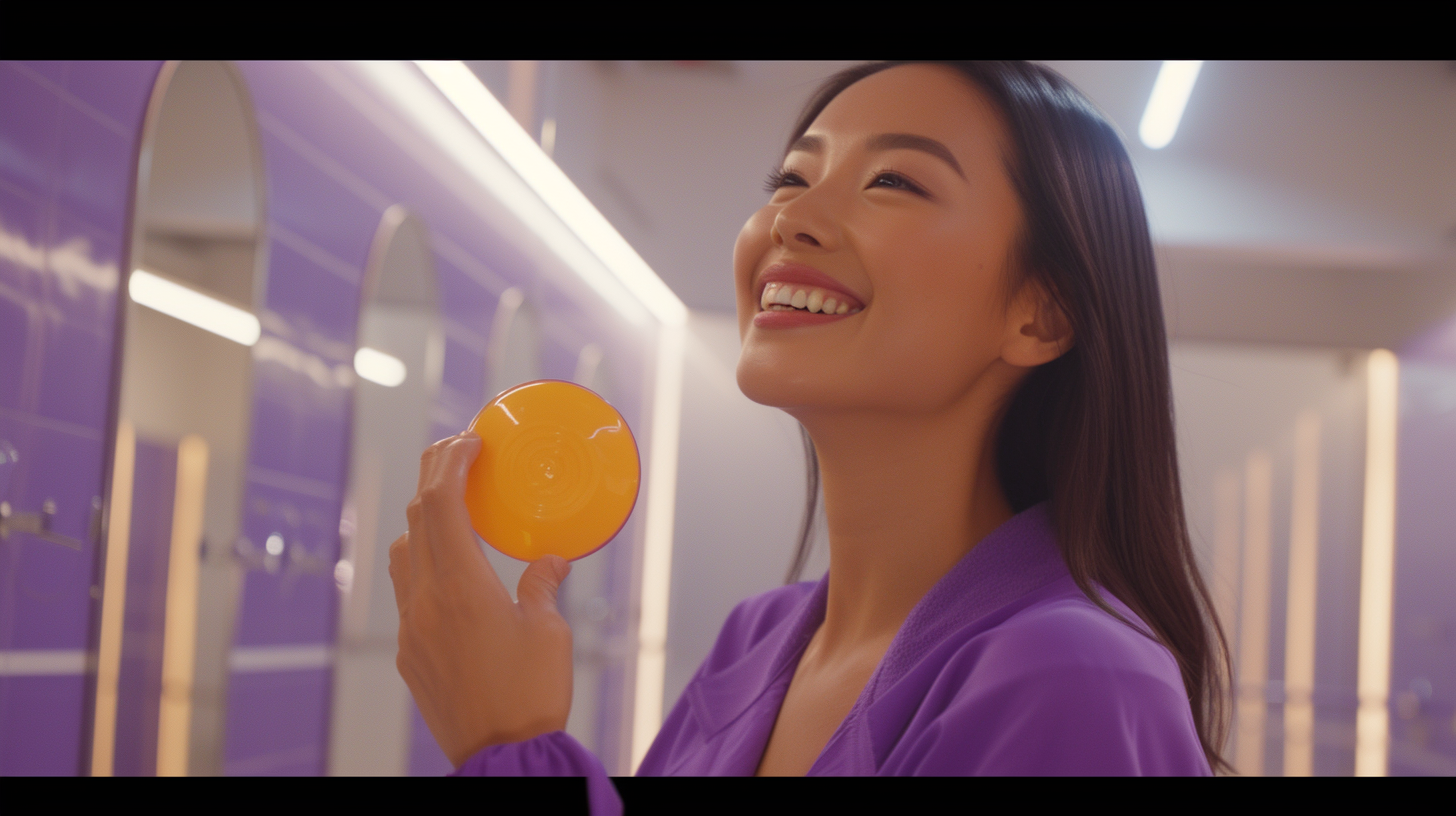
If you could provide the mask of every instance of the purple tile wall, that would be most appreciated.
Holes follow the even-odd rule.
[[[235,644],[247,647],[328,643],[333,638],[333,596],[335,587],[331,571],[337,559],[339,503],[338,496],[313,496],[252,480],[248,488],[243,535],[261,553],[269,536],[281,535],[286,550],[275,563],[265,562],[250,571],[245,582],[236,630]]]
[[[240,558],[248,564],[236,629],[237,647],[327,645],[333,641],[337,589],[333,585],[352,396],[349,376],[359,304],[359,279],[382,211],[401,201],[424,220],[437,242],[442,312],[449,326],[443,387],[432,425],[441,436],[463,427],[484,397],[484,345],[500,291],[519,285],[549,314],[545,365],[554,376],[570,376],[576,350],[588,339],[606,348],[618,387],[618,405],[635,428],[645,428],[643,396],[651,361],[639,330],[612,313],[583,287],[569,293],[546,281],[516,248],[515,237],[487,224],[419,156],[392,139],[364,109],[347,68],[286,63],[241,65],[258,113],[266,174],[269,264],[263,340],[255,350],[254,416]],[[57,531],[86,541],[79,552],[18,534],[0,543],[0,650],[42,650],[82,656],[89,647],[99,590],[93,585],[99,547],[88,539],[94,506],[102,494],[113,389],[118,294],[140,125],[160,63],[0,63],[0,361],[0,436],[22,453],[7,499],[21,511],[55,500]],[[228,774],[318,774],[326,767],[329,671],[311,670],[236,673],[231,678],[225,767]],[[0,773],[84,773],[88,685],[83,674],[0,676]],[[117,770],[148,773],[144,702],[155,698],[150,679],[137,680],[143,662],[126,664]],[[443,772],[443,759],[426,732],[417,730],[411,768],[418,773]],[[286,553],[274,562],[261,556],[264,541],[275,532],[286,539]],[[147,636],[137,631],[125,648],[146,650]],[[140,622],[143,610],[128,604],[127,627]],[[627,682],[625,674],[608,684],[619,695]],[[619,546],[626,565],[632,548]]]
[[[241,724],[230,718],[226,741],[225,774],[231,776],[317,776],[324,772],[322,743],[327,744],[326,730],[328,723],[331,674],[327,669],[236,673],[230,680],[229,697],[230,711],[245,711],[257,723]]]
[[[2,692],[6,708],[0,745],[0,762],[5,776],[55,776],[76,774],[78,762],[77,751],[84,718],[83,707],[78,703],[86,691],[85,678],[79,674],[5,677]]]
[[[26,63],[0,62],[0,359],[0,437],[14,444],[22,456],[6,499],[19,511],[36,511],[47,498],[56,504],[55,531],[83,542],[76,551],[20,533],[0,543],[0,650],[81,657],[88,648],[98,590],[92,583],[99,545],[89,536],[94,508],[102,495],[119,278],[139,129],[159,63]],[[84,770],[87,677],[78,673],[0,677],[0,774],[74,774]]]

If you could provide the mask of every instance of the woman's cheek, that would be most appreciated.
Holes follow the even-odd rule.
[[[986,366],[998,356],[999,331],[997,323],[986,311],[984,300],[973,287],[934,281],[928,275],[923,284],[901,288],[895,292],[883,291],[876,304],[882,311],[872,316],[874,342],[867,344],[873,359],[865,361],[864,370],[875,374],[880,386],[897,392],[904,405],[932,409],[955,400],[980,377]]]
[[[757,310],[753,290],[753,276],[764,256],[772,247],[770,231],[775,209],[765,206],[753,214],[741,229],[734,246],[733,265],[737,306],[741,338]]]

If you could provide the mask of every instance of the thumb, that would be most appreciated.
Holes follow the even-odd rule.
[[[559,615],[556,604],[559,586],[572,569],[570,563],[557,555],[547,555],[529,565],[522,575],[517,587],[517,598],[522,607],[532,611],[544,611]]]

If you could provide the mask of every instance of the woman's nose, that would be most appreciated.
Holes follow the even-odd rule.
[[[796,245],[802,248],[832,248],[835,243],[834,238],[835,230],[824,213],[809,212],[802,201],[794,201],[779,211],[771,226],[771,238],[777,246]]]

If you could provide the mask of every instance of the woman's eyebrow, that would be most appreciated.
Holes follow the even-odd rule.
[[[921,151],[943,160],[959,175],[964,179],[965,175],[951,151],[942,143],[931,138],[912,134],[888,133],[871,137],[865,144],[869,150],[909,149]]]
[[[908,149],[921,151],[939,158],[945,162],[959,175],[964,179],[965,174],[952,153],[943,143],[931,138],[912,134],[896,133],[887,133],[874,136],[867,140],[866,147],[873,151],[896,149]],[[803,135],[792,144],[788,152],[800,151],[812,154],[817,154],[823,152],[825,143],[822,137],[811,135]]]
[[[824,139],[818,136],[804,135],[795,141],[789,148],[788,153],[799,151],[814,154],[822,153],[824,146]]]

